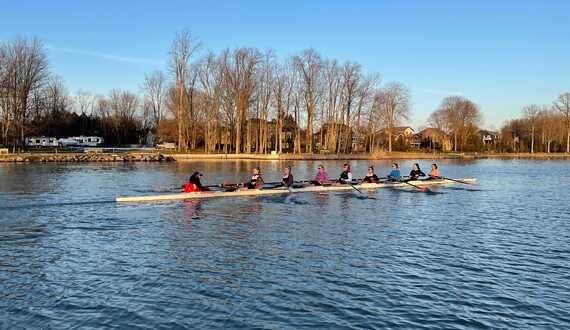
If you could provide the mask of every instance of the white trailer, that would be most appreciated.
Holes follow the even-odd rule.
[[[57,138],[49,137],[26,137],[25,140],[25,146],[28,147],[37,147],[35,148],[44,147],[58,147],[59,145]]]

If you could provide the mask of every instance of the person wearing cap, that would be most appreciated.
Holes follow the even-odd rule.
[[[252,171],[252,176],[250,180],[244,185],[249,189],[260,189],[262,188],[264,183],[261,172],[259,167],[254,167]]]
[[[202,185],[200,179],[203,175],[203,174],[197,171],[192,174],[189,179],[188,183],[183,186],[184,192],[194,192],[207,191],[211,190],[209,188]]]
[[[341,173],[338,181],[343,184],[350,183],[351,183],[353,179],[352,174],[350,170],[350,165],[347,163],[346,162],[343,166],[343,170]]]
[[[284,169],[282,180],[282,186],[290,187],[294,184],[294,180],[293,176],[291,172],[291,166],[286,166]]]

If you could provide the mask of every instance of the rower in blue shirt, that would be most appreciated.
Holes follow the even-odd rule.
[[[399,167],[400,166],[396,163],[393,163],[391,172],[387,175],[389,181],[400,181],[401,179],[401,173]]]

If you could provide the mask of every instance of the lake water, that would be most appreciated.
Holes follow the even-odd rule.
[[[0,164],[0,329],[163,329],[202,328],[333,329],[340,328],[457,329],[500,328],[523,329],[559,329],[570,328],[570,161],[482,160],[469,162],[441,161],[442,174],[452,177],[477,177],[479,186],[453,185],[422,194],[412,188],[378,190],[361,195],[357,191],[139,204],[115,204],[115,196],[143,195],[178,187],[195,168],[206,171],[205,183],[245,181],[252,166],[261,165],[268,182],[279,179],[281,166],[292,164],[296,179],[313,177],[318,162],[201,162],[166,164]],[[369,162],[353,161],[353,174],[363,176]],[[324,162],[330,175],[340,173],[341,162]],[[389,171],[389,162],[374,162],[379,175]],[[430,162],[422,162],[425,171]],[[411,162],[402,163],[407,170]]]

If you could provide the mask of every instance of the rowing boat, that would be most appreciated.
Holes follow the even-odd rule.
[[[115,202],[139,202],[162,201],[179,200],[202,199],[222,197],[264,196],[265,195],[276,195],[292,193],[342,191],[353,190],[352,185],[342,184],[334,184],[336,185],[317,186],[311,185],[298,188],[290,188],[282,187],[266,189],[247,189],[232,191],[209,191],[169,194],[153,195],[126,197],[117,197]],[[467,178],[465,179],[454,179],[418,180],[408,182],[413,185],[418,186],[423,186],[455,184],[459,181],[467,183],[472,183],[477,180],[473,178]],[[370,190],[381,188],[398,187],[408,187],[408,184],[401,182],[384,182],[380,183],[363,183],[356,185],[359,189]]]

